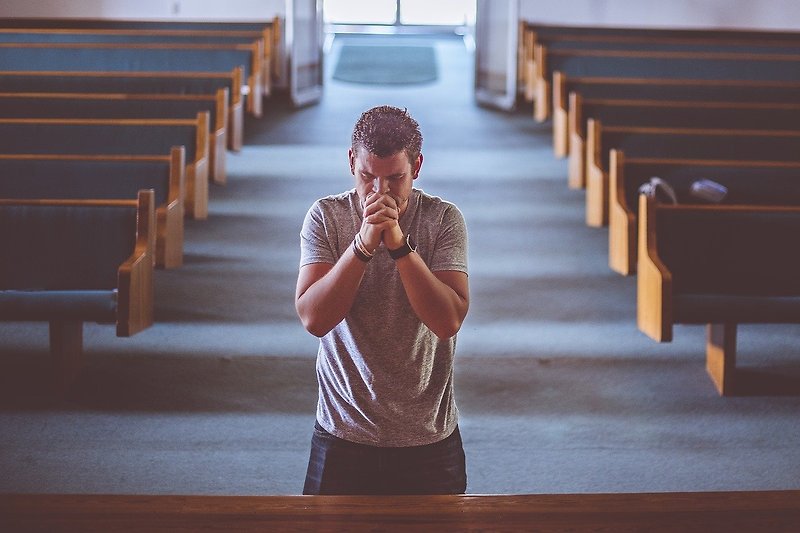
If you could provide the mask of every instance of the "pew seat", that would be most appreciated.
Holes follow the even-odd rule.
[[[706,368],[719,393],[725,395],[736,392],[736,330],[739,323],[800,323],[800,248],[796,245],[800,230],[800,206],[684,205],[663,204],[643,193],[639,199],[639,243],[637,277],[637,322],[640,330],[658,342],[672,341],[674,324],[706,324]]]
[[[0,301],[0,321],[49,321],[51,354],[55,362],[54,383],[60,392],[68,389],[77,377],[83,362],[82,338],[84,321],[115,324],[117,336],[128,337],[152,325],[154,295],[153,262],[155,215],[153,190],[142,190],[134,200],[22,200],[0,199]]]

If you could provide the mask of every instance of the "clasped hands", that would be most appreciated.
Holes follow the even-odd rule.
[[[369,251],[373,251],[379,247],[382,242],[390,251],[399,248],[403,245],[404,239],[399,223],[401,201],[387,192],[369,192],[364,202],[362,226],[359,231],[363,244]]]

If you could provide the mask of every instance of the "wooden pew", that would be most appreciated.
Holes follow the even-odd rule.
[[[639,329],[658,342],[671,342],[673,324],[707,324],[706,367],[720,395],[736,392],[735,372],[736,360],[736,327],[742,323],[800,323],[800,250],[797,241],[800,230],[800,206],[664,205],[642,194],[639,209],[639,244],[637,278],[637,321]]]
[[[205,219],[208,215],[208,112],[199,113],[194,120],[184,119],[118,119],[0,119],[0,135],[5,141],[0,147],[0,153],[25,154],[134,155],[161,155],[170,153],[174,146],[184,146],[186,157],[186,173],[184,206],[186,215],[196,219]]]
[[[448,496],[235,496],[12,494],[0,495],[0,521],[16,531],[217,531],[413,531],[418,532],[462,531],[617,532],[650,531],[692,533],[718,533],[734,531],[790,532],[795,530],[800,517],[800,490],[772,491],[591,494],[458,495]]]
[[[95,199],[102,200],[135,198],[140,189],[153,189],[156,222],[155,233],[155,265],[164,268],[175,268],[183,264],[184,218],[183,197],[185,169],[185,150],[182,146],[173,148],[171,154],[166,156],[144,156],[62,155],[0,154],[0,198],[27,199],[45,198],[54,199]]]
[[[120,94],[156,94],[217,95],[219,90],[225,90],[229,94],[227,135],[229,149],[239,151],[243,146],[244,110],[242,98],[243,71],[239,66],[226,73],[160,72],[95,72],[77,71],[73,72],[59,71],[0,71],[0,91],[10,93],[14,92]]]
[[[571,188],[585,188],[587,163],[586,150],[586,124],[589,119],[594,119],[607,127],[618,126],[670,128],[740,129],[758,130],[800,131],[800,103],[774,103],[757,101],[757,95],[753,95],[753,101],[745,102],[710,101],[701,100],[689,101],[622,99],[583,99],[580,94],[574,92],[570,95],[569,154],[569,175],[568,182]]]
[[[82,341],[83,321],[115,323],[117,336],[131,336],[149,327],[153,321],[153,256],[155,221],[153,191],[141,191],[135,200],[22,200],[0,199],[0,300],[0,321],[45,321],[50,323],[50,349],[57,368],[55,378],[57,388],[62,392],[70,386],[78,375],[83,359]]]
[[[189,35],[214,37],[234,34],[242,36],[250,36],[264,40],[264,63],[271,75],[263,75],[264,95],[270,94],[271,78],[280,76],[282,67],[280,50],[283,37],[282,20],[278,15],[271,19],[259,21],[178,21],[119,19],[45,18],[0,18],[0,27],[8,29],[48,29],[53,30],[62,29],[93,29],[97,31],[128,32],[139,32],[145,30],[150,32],[174,35]]]
[[[201,112],[208,112],[211,118],[209,148],[209,175],[215,184],[222,185],[226,183],[225,163],[226,159],[228,94],[227,89],[221,88],[213,95],[171,94],[57,93],[8,93],[0,92],[0,118],[75,118],[128,119],[193,119]]]
[[[556,96],[551,94],[553,73],[560,72],[568,76],[634,78],[669,78],[715,80],[757,80],[779,82],[800,82],[800,54],[739,53],[733,52],[699,52],[600,50],[557,50],[549,52],[543,45],[537,45],[535,50],[536,60],[536,94],[535,117],[538,121],[545,121],[551,117],[551,102]]]
[[[629,158],[622,152],[612,148],[610,156],[609,184],[610,188],[609,223],[609,265],[613,271],[629,276],[635,272],[637,264],[639,188],[653,177],[659,177],[673,188],[680,203],[703,203],[689,193],[692,183],[700,179],[709,179],[726,187],[728,191],[723,201],[728,204],[777,205],[800,205],[800,162],[776,161],[761,161],[648,158]]]
[[[653,49],[666,46],[706,46],[716,44],[741,48],[765,49],[784,50],[800,45],[800,34],[793,32],[760,31],[736,29],[732,30],[711,29],[707,28],[693,29],[624,27],[565,26],[544,25],[524,20],[520,25],[519,69],[522,73],[520,80],[525,101],[534,101],[536,91],[535,82],[536,63],[534,50],[537,45],[549,46],[561,42],[573,43],[570,46],[594,49],[606,48],[627,49],[637,48],[641,49],[648,48]]]
[[[588,122],[587,147],[586,224],[593,227],[605,226],[608,222],[610,150],[614,148],[632,158],[660,158],[707,159],[745,161],[772,161],[794,162],[800,160],[800,131],[681,128],[632,127],[620,126],[606,127],[591,118]]]
[[[251,45],[265,52],[260,62],[261,68],[262,96],[268,96],[271,92],[272,67],[270,53],[267,49],[262,32],[222,31],[202,31],[155,29],[120,29],[116,30],[104,29],[44,29],[0,28],[0,43],[106,43],[151,43],[245,45]]]
[[[246,108],[249,112],[259,118],[262,114],[262,96],[261,73],[262,51],[255,45],[184,44],[72,43],[36,43],[26,44],[0,43],[0,71],[94,71],[181,72],[213,72],[226,73],[237,67],[243,67],[247,90]]]
[[[633,101],[640,100],[686,102],[700,101],[742,103],[800,104],[800,82],[775,82],[755,80],[712,80],[653,78],[570,77],[562,73],[555,73],[553,79],[553,121],[554,151],[557,157],[566,157],[572,148],[570,142],[572,137],[577,134],[585,139],[585,118],[573,116],[569,107],[573,92],[583,99],[609,100],[614,99]],[[571,183],[570,188],[585,188],[585,183]]]

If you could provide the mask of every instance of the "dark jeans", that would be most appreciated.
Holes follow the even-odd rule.
[[[378,447],[354,443],[335,437],[315,423],[308,468],[303,494],[356,495],[395,494],[463,494],[466,490],[466,478],[465,457],[458,426],[450,436],[439,442],[422,446],[392,448]]]

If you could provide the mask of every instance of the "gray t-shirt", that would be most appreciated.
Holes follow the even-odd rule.
[[[317,360],[319,391],[317,420],[324,429],[336,436],[353,442],[378,446],[402,447],[430,444],[446,438],[455,428],[458,416],[453,390],[453,364],[456,337],[441,340],[418,319],[408,300],[398,272],[385,247],[381,245],[368,265],[354,303],[344,320],[321,339]],[[432,271],[449,270],[467,272],[467,243],[465,222],[457,206],[413,188],[407,209],[400,218],[401,229],[415,238],[418,253]],[[334,264],[349,247],[362,223],[362,210],[357,192],[353,190],[321,199],[314,203],[306,215],[301,234],[301,266],[314,263]]]

